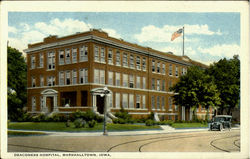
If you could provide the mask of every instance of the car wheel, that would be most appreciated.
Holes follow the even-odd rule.
[[[220,131],[222,131],[222,125],[220,125],[219,130]]]

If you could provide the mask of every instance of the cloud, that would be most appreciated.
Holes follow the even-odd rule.
[[[17,33],[17,29],[15,27],[9,26],[8,27],[8,32],[11,33]]]
[[[231,58],[234,56],[232,55],[239,55],[240,53],[240,46],[236,44],[223,44],[221,45],[216,45],[212,47],[208,48],[203,48],[199,47],[198,49],[201,53],[206,54],[211,54],[209,55],[215,56]]]
[[[122,36],[115,31],[117,30],[111,29],[101,29],[104,31],[108,33],[109,35],[109,36],[120,39],[121,37]]]
[[[39,22],[32,24],[22,23],[18,24],[19,28],[17,30],[15,27],[11,26],[8,27],[8,32],[11,33],[16,33],[13,35],[9,36],[8,41],[9,39],[9,46],[11,46],[22,51],[27,48],[27,45],[31,43],[41,42],[46,37],[50,35],[66,36],[67,35],[73,34],[77,32],[82,32],[90,30],[91,27],[92,29],[92,25],[83,21],[78,20],[69,18],[60,20],[61,19],[56,18],[54,19],[53,19],[48,22]],[[102,29],[107,32],[110,36],[117,38],[121,38],[121,35],[118,34],[115,29],[109,28]]]
[[[153,25],[147,25],[149,26],[144,26],[139,34],[135,34],[134,36],[136,40],[137,40],[141,43],[146,42],[170,42],[172,34],[180,28],[182,28],[182,26],[178,26],[166,25],[161,28]],[[203,25],[185,25],[184,31],[185,35],[209,35],[222,35],[222,34],[219,29],[217,32],[215,32],[210,30],[207,24]],[[185,41],[188,42],[195,42],[199,41],[199,39],[189,38],[185,38]],[[180,38],[178,38],[171,42],[174,43],[180,42],[183,40]]]
[[[78,32],[81,32],[86,31],[90,29],[91,25],[86,23],[82,21],[71,19],[66,19],[62,20],[62,21],[57,18],[52,20],[48,23],[49,24],[43,22],[39,22],[34,24],[35,28],[36,29],[44,34],[49,35],[54,35],[63,36],[71,34]]]

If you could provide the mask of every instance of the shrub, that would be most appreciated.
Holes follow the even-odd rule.
[[[75,128],[80,128],[85,127],[86,123],[86,121],[80,118],[76,119],[74,122]]]
[[[151,112],[147,119],[150,120],[154,120],[154,114],[155,113]]]
[[[66,127],[70,127],[70,120],[67,120],[67,122],[65,124]]]
[[[104,120],[104,118],[100,116],[96,115],[95,120],[99,123],[103,122]]]
[[[89,121],[91,121],[95,119],[96,117],[96,115],[94,114],[95,113],[90,110],[89,110],[87,111],[82,114],[84,116],[82,116],[84,120]]]
[[[88,124],[89,128],[93,128],[95,126],[96,122],[95,120],[90,120],[92,121],[88,121]]]
[[[153,120],[149,119],[150,120],[146,120],[145,125],[147,126],[151,126],[155,124],[155,122]]]

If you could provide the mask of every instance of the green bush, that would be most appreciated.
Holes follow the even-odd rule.
[[[147,119],[148,120],[154,120],[154,114],[155,113],[151,112]]]
[[[36,122],[41,122],[45,121],[46,116],[43,114],[39,114],[34,116],[31,118],[31,121]]]
[[[104,118],[100,116],[96,115],[95,119],[98,123],[102,123],[104,120]]]
[[[70,127],[70,120],[67,120],[67,122],[65,124],[66,127]]]
[[[147,126],[151,126],[155,125],[155,122],[153,120],[149,119],[150,120],[146,120],[145,125]]]
[[[75,128],[81,128],[86,126],[86,121],[80,118],[76,119],[74,122]]]
[[[89,128],[93,128],[96,124],[96,121],[94,120],[90,120],[92,121],[88,121],[88,124]]]
[[[123,124],[128,123],[132,123],[130,124],[135,123],[135,121],[129,113],[128,115],[128,112],[123,109],[119,112],[116,112],[115,115],[118,119],[114,119],[113,122],[116,123]]]

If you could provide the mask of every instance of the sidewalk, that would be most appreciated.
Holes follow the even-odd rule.
[[[204,131],[208,131],[208,128],[194,128],[180,129],[176,129],[166,125],[161,125],[162,130],[150,130],[132,131],[108,131],[108,136],[121,136],[140,135],[146,135],[171,133],[175,133],[190,132]],[[103,136],[103,132],[62,132],[44,131],[40,131],[22,130],[12,130],[10,131],[27,132],[42,132],[48,134],[46,135],[55,136]],[[235,127],[237,128],[232,128],[232,130],[239,129],[241,128]]]

